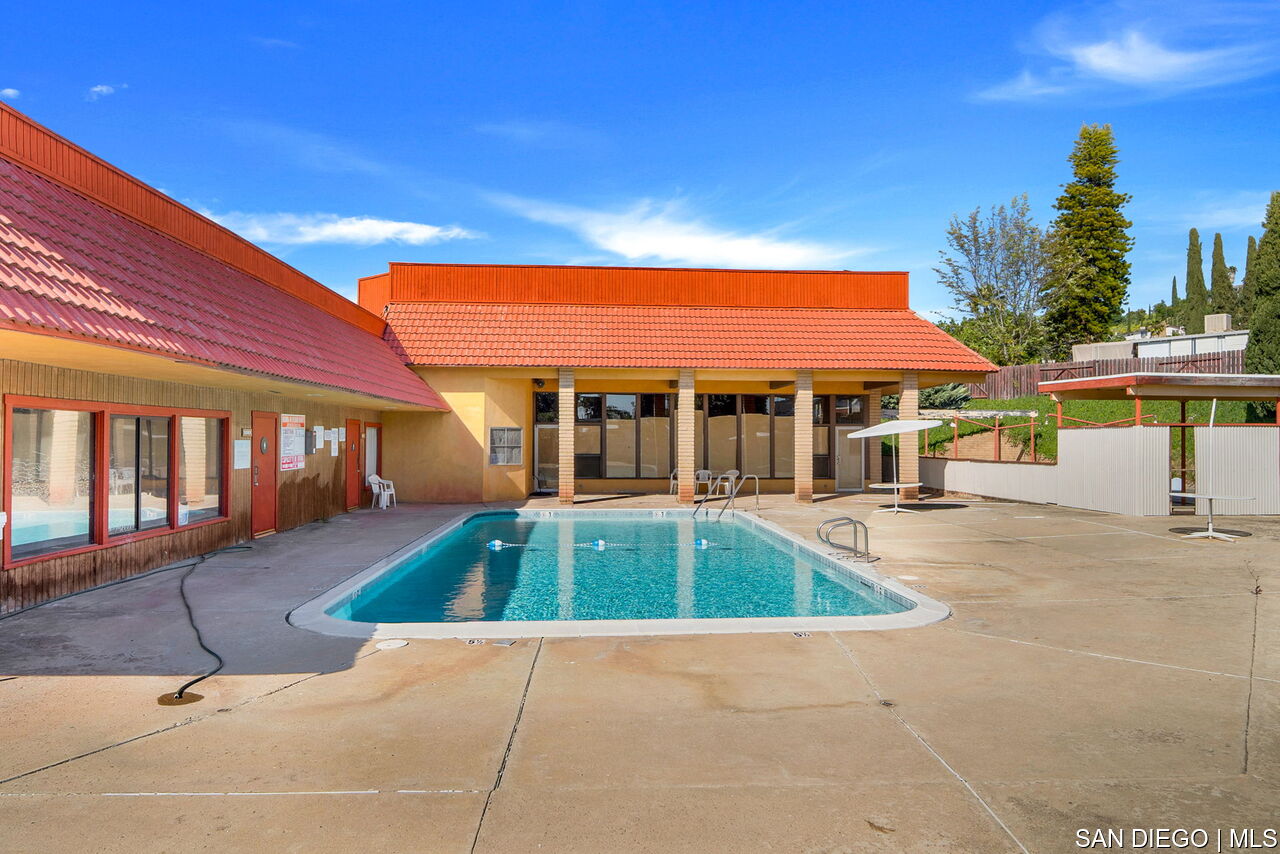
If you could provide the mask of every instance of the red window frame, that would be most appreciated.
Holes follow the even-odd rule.
[[[7,516],[0,559],[5,570],[46,560],[80,554],[229,521],[231,504],[232,460],[231,412],[224,410],[206,410],[5,394],[4,399],[3,473],[3,509]],[[90,544],[13,560],[11,552],[12,508],[12,448],[13,410],[17,408],[87,411],[93,414],[94,431],[92,455],[94,472],[93,513],[90,523]],[[167,417],[170,423],[169,446],[169,521],[167,526],[112,536],[108,534],[109,476],[109,420],[113,415]],[[178,418],[184,417],[217,418],[223,421],[222,484],[218,516],[182,525],[178,524],[179,496],[177,486],[180,451]]]

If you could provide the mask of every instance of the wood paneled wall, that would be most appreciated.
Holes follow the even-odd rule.
[[[0,358],[0,393],[142,405],[231,411],[231,438],[241,438],[241,428],[250,427],[252,410],[306,415],[307,426],[341,427],[347,418],[378,422],[378,413],[267,393],[251,393],[59,368]],[[0,614],[12,612],[49,599],[126,577],[250,538],[250,470],[232,470],[228,521],[65,557],[55,557],[0,572]],[[341,513],[345,510],[345,449],[332,457],[327,446],[306,458],[305,469],[279,473],[278,530],[284,530]]]

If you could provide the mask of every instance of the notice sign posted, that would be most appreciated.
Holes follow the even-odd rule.
[[[280,419],[280,470],[284,471],[301,469],[305,467],[306,424],[304,415],[297,415],[281,414]]]

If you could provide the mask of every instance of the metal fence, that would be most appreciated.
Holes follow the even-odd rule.
[[[1038,383],[1056,380],[1139,372],[1174,373],[1240,373],[1244,372],[1243,351],[1229,351],[1217,353],[1183,356],[1108,359],[1074,362],[1054,362],[1026,365],[1005,366],[990,374],[980,383],[969,384],[969,391],[973,398],[1002,400],[1038,395]]]

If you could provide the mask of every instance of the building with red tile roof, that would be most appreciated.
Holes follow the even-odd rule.
[[[217,547],[330,516],[362,503],[367,473],[378,473],[382,412],[394,411],[425,420],[448,409],[443,399],[386,344],[386,322],[204,217],[44,128],[8,106],[0,103],[0,385],[4,442],[3,537],[0,541],[0,614]]]
[[[792,491],[803,502],[816,491],[856,491],[881,478],[879,455],[846,435],[879,420],[880,395],[901,393],[906,414],[916,408],[921,387],[980,378],[994,366],[909,309],[907,273],[391,263],[388,272],[360,279],[359,303],[387,320],[387,343],[453,405],[449,422],[475,458],[460,456],[448,463],[450,475],[433,488],[428,478],[408,478],[416,498],[448,500],[460,490],[492,501],[554,489],[566,503],[578,492],[675,491],[691,499],[699,470],[757,475],[766,489]],[[508,444],[530,433],[532,462],[509,453]],[[902,478],[914,481],[915,455],[905,449]],[[812,429],[803,429],[801,414],[811,412]],[[475,400],[487,401],[483,409],[465,407]],[[420,466],[440,465],[423,456]],[[558,476],[572,466],[574,478]]]

